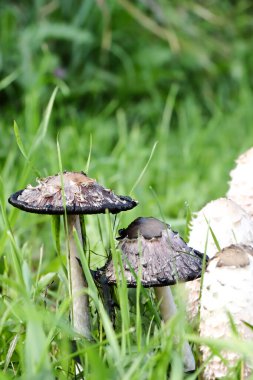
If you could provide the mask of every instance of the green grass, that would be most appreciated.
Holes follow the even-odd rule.
[[[50,217],[27,214],[12,208],[7,204],[7,195],[34,180],[37,171],[44,175],[59,171],[56,141],[51,135],[52,122],[49,122],[49,130],[44,134],[38,133],[30,149],[23,126],[15,127],[17,142],[13,136],[12,148],[2,169],[1,204],[2,208],[1,231],[1,282],[2,286],[0,327],[1,331],[1,360],[4,378],[68,378],[74,377],[72,359],[79,353],[87,378],[130,379],[166,379],[168,369],[171,365],[170,379],[184,379],[180,349],[181,340],[177,343],[172,341],[175,333],[185,340],[184,331],[192,334],[191,328],[185,321],[183,304],[179,309],[179,316],[161,328],[152,291],[139,288],[137,294],[132,290],[128,293],[124,283],[120,284],[115,296],[118,304],[116,319],[116,331],[114,332],[92,282],[90,288],[94,342],[90,343],[80,340],[77,344],[77,351],[72,351],[71,340],[74,336],[68,321],[69,304],[65,254],[66,250],[61,232],[61,248],[57,255],[56,242],[52,239]],[[181,112],[197,120],[187,132],[183,133],[185,127],[183,116],[177,130],[168,130],[161,122],[154,131],[152,139],[139,124],[128,128],[125,124],[125,114],[120,110],[111,123],[118,126],[114,148],[106,153],[102,150],[111,146],[111,141],[104,138],[103,145],[97,129],[93,132],[89,174],[119,193],[129,194],[132,188],[136,184],[132,195],[141,202],[137,208],[116,217],[119,227],[125,226],[134,218],[141,215],[163,217],[183,232],[186,200],[194,210],[213,197],[223,195],[227,186],[228,170],[233,158],[242,148],[235,146],[241,132],[239,128],[233,128],[234,134],[226,133],[237,120],[251,110],[247,105],[241,105],[245,113],[236,109],[233,115],[214,115],[205,128],[201,127],[201,116],[194,113],[194,106]],[[89,155],[90,135],[85,132],[80,136],[73,127],[63,127],[59,133],[59,141],[64,168],[79,170],[85,168]],[[85,219],[91,253],[91,263],[94,268],[103,264],[110,245],[114,246],[113,232],[106,216],[90,216]],[[236,347],[244,355],[252,357],[250,345],[239,342]],[[197,335],[188,335],[195,344],[197,353],[200,341]],[[214,349],[222,343],[211,341],[207,343]],[[218,131],[218,121],[223,120],[223,127]],[[41,125],[50,117],[47,111]],[[244,123],[244,132],[249,124]],[[82,140],[87,147],[82,149]],[[249,139],[244,141],[245,148]],[[165,107],[164,114],[169,111]]]
[[[116,260],[115,239],[116,229],[127,226],[136,216],[153,216],[166,220],[186,238],[190,210],[197,210],[207,202],[225,194],[230,170],[236,157],[253,144],[252,50],[252,4],[246,1],[230,2],[207,1],[204,6],[192,1],[164,2],[137,2],[134,6],[126,0],[118,2],[75,2],[71,8],[68,1],[48,2],[42,1],[1,3],[0,32],[1,37],[0,58],[0,198],[1,204],[0,229],[0,379],[58,379],[74,378],[73,359],[79,355],[86,379],[174,379],[197,379],[202,368],[188,376],[183,373],[180,347],[186,338],[193,343],[197,360],[202,341],[214,351],[230,346],[252,361],[252,343],[242,342],[236,337],[229,341],[201,340],[186,321],[181,286],[174,289],[179,308],[178,315],[165,326],[161,325],[152,290],[127,290],[123,281],[114,292],[117,303],[116,328],[114,332],[91,278],[89,283],[94,341],[90,343],[80,339],[73,348],[74,333],[68,321],[70,304],[66,272],[66,248],[62,221],[59,241],[56,236],[59,225],[48,216],[28,214],[13,208],[7,203],[8,196],[29,183],[34,184],[37,176],[45,176],[59,172],[57,140],[60,148],[63,170],[85,170],[102,184],[120,194],[130,195],[140,201],[138,207],[117,216],[114,229],[114,219],[104,215],[85,217],[92,269],[102,265],[111,247]],[[236,367],[229,375],[229,379],[239,378]],[[83,266],[87,273],[86,258],[82,256]],[[179,337],[178,341],[173,340],[174,335]]]

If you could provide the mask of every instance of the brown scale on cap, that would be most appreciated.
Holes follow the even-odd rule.
[[[16,207],[28,212],[47,214],[64,214],[64,202],[66,205],[66,210],[68,214],[88,214],[105,213],[107,209],[111,213],[116,213],[130,209],[136,206],[137,202],[128,197],[115,195],[111,190],[106,189],[100,185],[93,179],[89,178],[84,172],[64,172],[62,176],[59,174],[42,179],[37,179],[38,185],[34,187],[29,184],[26,189],[14,193],[9,199],[9,203]],[[62,183],[63,184],[65,199],[63,198]]]
[[[228,247],[224,248],[218,255],[216,258],[218,257],[217,267],[225,267],[232,266],[236,268],[242,267],[241,268],[245,267],[250,264],[249,258],[249,254],[253,256],[253,248],[245,245],[235,245],[233,244]]]
[[[170,226],[154,218],[136,218],[126,229],[120,230],[119,247],[122,252],[122,258],[124,269],[124,275],[127,281],[128,287],[137,287],[136,279],[133,273],[137,274],[141,266],[141,281],[144,287],[151,287],[171,285],[181,281],[189,281],[201,276],[203,256],[201,253],[187,246],[183,239],[178,234],[171,230]],[[107,280],[108,284],[116,285],[116,277],[112,260],[109,260],[105,266],[97,272],[97,276]]]

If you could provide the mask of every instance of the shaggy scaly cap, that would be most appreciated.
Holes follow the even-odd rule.
[[[137,275],[141,267],[141,282],[144,287],[151,287],[172,285],[178,282],[190,281],[197,278],[201,275],[203,259],[203,254],[189,247],[179,235],[170,228],[170,226],[155,218],[151,217],[141,217],[136,219],[125,229],[120,230],[119,247],[122,252],[122,259],[124,271],[124,276],[129,287],[137,287],[136,277],[133,275],[133,271]],[[116,276],[113,262],[111,259],[106,263],[105,267],[100,269],[97,273],[97,277],[102,277],[109,285],[116,285]]]
[[[66,206],[66,212],[69,214],[88,214],[105,213],[107,209],[111,213],[116,213],[131,209],[137,205],[137,202],[128,197],[115,195],[112,191],[101,186],[95,180],[90,178],[84,172],[66,172],[62,174],[58,174],[37,180],[38,184],[37,186],[28,185],[26,189],[17,192],[11,195],[9,202],[14,206],[28,212],[47,214],[64,214],[64,203]],[[64,190],[64,198],[63,195],[63,188]]]
[[[251,245],[253,246],[253,222],[249,214],[233,201],[225,198],[220,198],[209,203],[201,210],[195,214],[195,217],[192,222],[192,227],[190,235],[189,245],[203,252],[206,245],[206,252],[210,259],[214,256],[218,249],[212,236],[209,226],[210,226],[218,242],[221,249],[235,243],[241,243]],[[193,321],[197,315],[199,306],[200,286],[200,280],[196,280],[186,285],[188,295],[187,302],[187,314],[190,321]]]
[[[239,157],[236,161],[236,166],[230,173],[231,180],[230,183],[230,187],[226,196],[231,199],[237,203],[242,207],[253,217],[253,178],[252,174],[253,164],[253,147],[241,155]]]
[[[229,199],[223,198],[218,199],[210,202],[201,210],[195,214],[192,224],[189,241],[189,245],[203,252],[205,251],[205,245],[206,247],[206,252],[210,258],[214,256],[218,249],[212,236],[209,226],[210,226],[219,244],[220,248],[223,248],[233,243],[240,243],[253,245],[253,222],[249,214],[245,211],[236,203]]]

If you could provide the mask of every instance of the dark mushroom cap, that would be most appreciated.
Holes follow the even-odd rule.
[[[179,235],[171,229],[169,225],[152,217],[147,218],[138,218],[131,223],[126,229],[120,230],[119,247],[122,252],[122,259],[124,270],[124,276],[127,282],[128,287],[136,287],[136,277],[141,266],[141,282],[144,287],[151,287],[172,285],[178,282],[184,282],[193,280],[201,276],[203,261],[203,254],[189,247]],[[112,260],[109,260],[104,267],[97,271],[96,278],[103,283],[106,282],[111,285],[116,285],[116,276]]]
[[[64,172],[61,180],[61,175],[50,176],[43,179],[37,179],[38,185],[34,187],[30,185],[25,189],[12,194],[8,200],[12,205],[27,212],[45,214],[64,214],[64,202],[67,214],[90,214],[105,213],[107,209],[111,213],[117,213],[134,208],[138,203],[127,196],[120,196],[116,195],[110,190],[106,189],[100,185],[93,179],[87,177],[84,172]],[[62,195],[62,179],[64,189],[65,199],[65,203]]]
[[[133,239],[137,239],[140,235],[144,237],[145,239],[149,240],[153,238],[157,238],[162,236],[162,231],[167,229],[168,225],[165,223],[155,218],[151,217],[140,217],[136,219],[125,229],[120,229],[119,232],[120,237],[116,240],[120,240],[126,237],[131,240]]]

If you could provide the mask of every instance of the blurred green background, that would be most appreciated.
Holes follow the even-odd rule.
[[[226,193],[230,170],[236,157],[253,144],[253,109],[252,104],[253,60],[252,56],[253,36],[253,7],[251,1],[208,1],[204,3],[193,1],[168,1],[141,0],[134,2],[126,1],[56,1],[39,0],[0,2],[0,76],[0,101],[1,107],[0,130],[0,167],[4,201],[6,205],[9,194],[34,182],[36,177],[50,175],[59,171],[56,141],[58,135],[64,170],[86,170],[90,154],[89,175],[119,194],[128,194],[139,200],[139,207],[121,216],[121,222],[124,226],[136,216],[162,216],[183,233],[187,209],[196,210],[212,199],[222,196]],[[43,233],[45,219],[10,210],[23,229],[30,229],[32,223],[35,243],[38,229]],[[16,135],[13,127],[14,119],[17,124]],[[59,92],[52,94],[57,86]]]
[[[42,265],[42,273],[54,272],[62,264],[55,255],[48,216],[30,215],[13,209],[7,203],[8,196],[28,183],[35,184],[36,175],[45,176],[59,172],[59,166],[56,141],[58,136],[64,170],[86,170],[90,155],[89,175],[119,194],[131,195],[139,201],[139,207],[120,216],[119,223],[122,228],[137,216],[163,217],[183,233],[188,204],[191,210],[196,210],[210,200],[225,195],[230,171],[237,156],[253,144],[253,54],[253,6],[251,1],[208,0],[204,2],[193,0],[139,0],[134,2],[126,0],[112,1],[23,0],[19,1],[0,1],[0,164],[2,217],[0,221],[0,239],[1,273],[7,276],[13,269],[8,255],[11,245],[8,233],[11,224],[21,257],[26,259],[34,270],[37,266],[42,240],[47,255]],[[91,249],[103,251],[96,218],[89,217],[88,229],[91,234]],[[12,336],[7,328],[3,335],[8,343]],[[8,347],[1,352],[5,358]],[[10,297],[16,294],[13,289]]]
[[[156,205],[150,186],[154,189],[167,217],[182,217],[185,200],[195,209],[211,198],[223,195],[227,187],[228,173],[237,154],[252,144],[252,73],[253,69],[252,46],[252,3],[248,1],[208,1],[204,3],[193,1],[165,1],[143,0],[132,2],[125,0],[115,1],[41,1],[1,2],[0,100],[1,108],[0,130],[1,134],[0,160],[3,179],[8,175],[7,188],[15,191],[20,170],[26,165],[18,150],[13,131],[13,119],[19,125],[21,137],[27,150],[31,147],[45,108],[55,87],[59,88],[51,116],[49,129],[32,158],[35,167],[44,175],[57,172],[56,137],[58,133],[63,156],[64,168],[80,170],[85,167],[92,136],[92,148],[90,174],[116,190],[128,192],[145,165],[155,142],[158,142],[149,170],[135,190],[135,196],[142,200],[138,213],[156,214]]]

